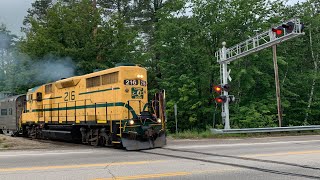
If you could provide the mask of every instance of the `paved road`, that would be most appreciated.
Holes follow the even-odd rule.
[[[320,136],[293,136],[291,137],[272,137],[266,138],[232,139],[186,140],[170,140],[165,148],[132,152],[119,149],[105,148],[95,148],[88,146],[65,147],[60,149],[54,149],[19,151],[0,151],[0,180],[74,180],[101,180],[124,179],[215,179],[237,179],[250,180],[263,179],[267,180],[274,179],[284,180],[303,179],[320,179]]]

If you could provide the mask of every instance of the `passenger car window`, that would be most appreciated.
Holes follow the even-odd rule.
[[[7,115],[7,109],[1,109],[1,114],[2,116]]]

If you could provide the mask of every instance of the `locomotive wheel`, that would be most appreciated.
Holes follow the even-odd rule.
[[[99,144],[99,130],[97,129],[91,129],[90,132],[91,135],[89,141],[92,146],[98,146]]]
[[[98,146],[99,144],[99,138],[94,138],[94,140],[91,140],[90,143],[92,146]]]
[[[27,127],[27,131],[28,137],[33,138],[31,139],[36,139],[36,129],[34,125],[33,126],[29,126]]]
[[[104,136],[100,136],[99,139],[99,145],[104,147],[105,145],[106,147],[107,141],[107,140]]]

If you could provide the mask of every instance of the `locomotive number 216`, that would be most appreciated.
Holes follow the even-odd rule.
[[[67,92],[63,93],[65,94],[64,101],[76,100],[75,99],[75,91],[70,91],[72,92]]]

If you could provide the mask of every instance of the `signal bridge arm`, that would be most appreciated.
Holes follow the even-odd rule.
[[[238,44],[230,48],[226,49],[225,57],[221,48],[215,54],[218,63],[228,63],[242,57],[244,57],[250,54],[272,46],[278,44],[282,42],[304,34],[303,30],[304,26],[299,19],[292,19],[283,24],[274,28],[270,28],[269,30],[257,35],[256,36]]]

